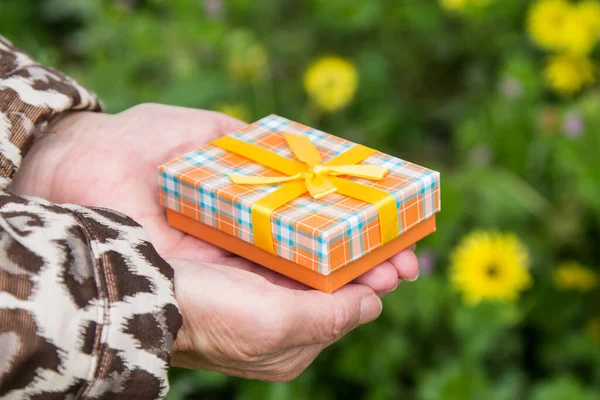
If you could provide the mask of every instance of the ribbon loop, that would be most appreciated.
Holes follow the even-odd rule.
[[[331,172],[331,175],[345,175],[368,179],[377,180],[383,179],[388,169],[384,167],[372,165],[366,165],[350,165],[332,166],[328,166],[324,167],[327,171]]]
[[[283,135],[290,148],[296,157],[302,162],[306,164],[311,167],[321,164],[321,157],[317,149],[312,143],[308,137],[291,134],[284,133]]]
[[[325,165],[321,163],[321,157],[318,151],[308,137],[284,133],[283,135],[295,156],[308,167],[307,172],[299,173],[285,177],[271,177],[247,176],[236,174],[229,174],[231,181],[237,184],[245,184],[254,185],[284,183],[304,178],[307,189],[312,197],[316,199],[322,198],[337,191],[337,187],[327,179],[327,176],[345,175],[374,180],[381,180],[389,170],[385,167],[370,165],[357,165],[353,164],[343,165]]]

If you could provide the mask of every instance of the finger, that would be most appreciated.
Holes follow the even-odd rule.
[[[288,296],[281,305],[282,309],[287,310],[286,319],[283,324],[288,327],[287,339],[290,346],[322,343],[327,344],[333,343],[358,326],[375,320],[380,314],[382,310],[381,300],[370,287],[362,285],[349,284],[330,295],[314,290],[288,292]]]
[[[397,270],[390,262],[386,261],[370,270],[361,276],[354,280],[354,283],[365,285],[377,292],[390,292],[396,289],[399,283]]]
[[[412,250],[405,250],[390,258],[388,261],[393,265],[397,272],[399,279],[410,281],[414,281],[418,278],[419,274],[419,269],[418,260],[415,254]]]
[[[392,293],[402,284],[402,280],[398,279],[398,285],[395,289],[388,291],[382,291],[376,292],[379,298],[383,299],[384,298]]]

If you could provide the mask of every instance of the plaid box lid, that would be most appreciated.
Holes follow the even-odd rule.
[[[238,185],[231,182],[228,174],[268,176],[282,176],[283,174],[229,151],[208,144],[197,150],[190,152],[159,167],[159,182],[161,205],[252,244],[253,238],[251,211],[252,204],[266,195],[278,189],[282,185]],[[378,212],[375,206],[335,192],[316,201],[307,193],[277,209],[272,215],[271,225],[275,254],[326,276],[381,246]],[[398,211],[399,235],[440,211],[440,173],[379,152],[376,152],[361,163],[384,166],[390,169],[383,180],[379,181],[350,177],[346,179],[387,192],[394,196]],[[254,144],[285,157],[295,158],[281,133],[288,133],[308,136],[319,152],[324,162],[356,145],[349,141],[275,115],[270,115],[232,134],[234,138]]]

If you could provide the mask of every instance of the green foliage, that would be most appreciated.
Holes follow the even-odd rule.
[[[274,384],[238,379],[203,371],[172,370],[172,390],[168,399],[388,399],[449,400],[478,399],[597,400],[600,392],[600,345],[584,334],[585,323],[600,313],[600,293],[566,293],[554,288],[550,273],[559,262],[572,258],[598,271],[600,258],[600,91],[593,89],[567,100],[556,99],[547,92],[542,75],[543,56],[529,43],[523,23],[530,1],[490,1],[488,5],[462,14],[447,13],[433,0],[264,0],[87,0],[0,1],[1,33],[45,63],[61,69],[98,93],[109,112],[118,112],[144,101],[211,109],[223,104],[244,105],[255,120],[273,112],[441,171],[443,212],[438,217],[438,232],[419,244],[419,252],[428,266],[417,283],[405,283],[384,301],[385,311],[377,322],[360,328],[324,352],[307,372],[291,383]],[[465,307],[448,280],[446,268],[454,244],[474,227],[514,232],[528,245],[533,263],[534,287],[515,305],[487,304]],[[359,91],[350,107],[329,116],[314,108],[304,94],[302,79],[306,67],[317,58],[332,53],[353,61],[360,75]]]

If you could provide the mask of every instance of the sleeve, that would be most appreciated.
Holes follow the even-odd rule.
[[[105,209],[51,203],[39,198],[18,196],[5,190],[32,142],[34,133],[41,132],[51,120],[65,111],[82,110],[101,111],[101,106],[94,95],[63,74],[36,63],[0,35],[0,399],[162,399],[168,391],[167,371],[173,342],[182,322],[174,296],[172,267],[158,255],[141,226],[125,215]]]

